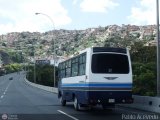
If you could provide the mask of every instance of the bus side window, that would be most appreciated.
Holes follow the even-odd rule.
[[[72,63],[71,67],[72,65],[71,70],[71,76],[74,77],[72,76],[77,76],[78,74],[78,57],[77,57],[73,59],[72,58]]]
[[[79,75],[84,75],[85,73],[85,71],[86,67],[85,69],[86,63],[86,54],[84,54],[80,56],[79,59]]]
[[[62,63],[61,70],[61,78],[65,78],[66,74],[65,67],[65,63],[66,62]]]
[[[70,77],[71,75],[71,60],[70,60],[65,63],[67,63],[66,66],[66,77]]]
[[[77,76],[78,74],[78,63],[74,63],[73,65],[72,63],[72,76]]]

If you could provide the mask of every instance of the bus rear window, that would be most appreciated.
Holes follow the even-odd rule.
[[[125,74],[129,73],[129,63],[127,55],[117,54],[93,54],[92,57],[92,63],[91,70],[92,68],[92,73],[101,73],[116,74]]]

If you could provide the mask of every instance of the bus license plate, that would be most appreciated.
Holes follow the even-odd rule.
[[[114,103],[115,101],[115,99],[109,99],[109,103]]]

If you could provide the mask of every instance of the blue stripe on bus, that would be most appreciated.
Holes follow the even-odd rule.
[[[77,83],[73,84],[62,84],[62,87],[116,87],[114,88],[119,87],[125,87],[129,88],[133,86],[132,85],[131,83],[123,84],[84,84],[80,83]]]

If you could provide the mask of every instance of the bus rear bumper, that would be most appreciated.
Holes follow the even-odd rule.
[[[108,105],[121,104],[129,104],[133,103],[133,100],[131,91],[104,91],[106,92],[102,91],[95,91],[93,92],[88,92],[88,99],[87,97],[88,104],[96,105],[97,104],[104,104]]]

